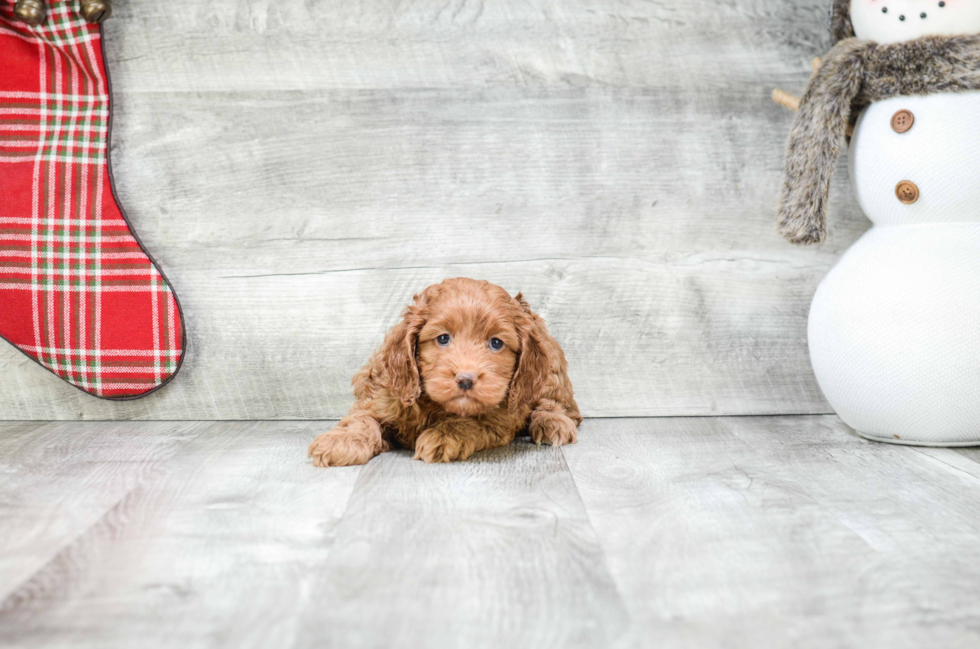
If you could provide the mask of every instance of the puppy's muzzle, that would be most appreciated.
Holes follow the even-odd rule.
[[[466,391],[472,389],[477,379],[475,374],[466,372],[467,373],[460,373],[456,374],[455,379],[457,385],[461,390]]]

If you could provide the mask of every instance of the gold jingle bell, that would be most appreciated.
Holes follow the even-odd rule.
[[[33,26],[39,25],[46,18],[47,8],[44,0],[17,0],[14,10],[14,14],[18,20]]]
[[[80,5],[80,12],[87,22],[95,24],[102,22],[111,15],[112,9],[110,0],[81,0]]]

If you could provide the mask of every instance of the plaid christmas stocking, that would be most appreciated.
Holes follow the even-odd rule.
[[[38,363],[80,389],[103,398],[133,398],[147,394],[166,383],[179,369],[184,349],[184,332],[178,302],[169,284],[135,236],[116,199],[109,167],[110,95],[99,26],[87,24],[78,13],[78,1],[50,0],[47,20],[33,28],[13,18],[14,0],[0,0],[0,335]]]

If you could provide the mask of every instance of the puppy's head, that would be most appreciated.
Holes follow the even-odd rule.
[[[500,287],[484,281],[457,278],[431,286],[417,296],[403,314],[403,319],[388,336],[383,347],[382,359],[388,378],[388,388],[406,407],[414,404],[423,392],[448,412],[463,416],[475,416],[497,407],[506,400],[512,410],[531,403],[547,378],[550,364],[534,315],[520,294],[515,299]]]

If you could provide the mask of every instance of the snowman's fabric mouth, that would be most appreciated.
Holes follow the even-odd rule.
[[[837,44],[824,58],[822,66],[810,81],[795,117],[788,142],[782,193],[778,211],[778,231],[792,243],[809,244],[824,241],[827,233],[827,205],[832,175],[845,142],[847,127],[862,108],[874,102],[898,96],[980,91],[980,35],[965,36],[930,36],[906,42],[883,45],[871,41],[848,38]]]

